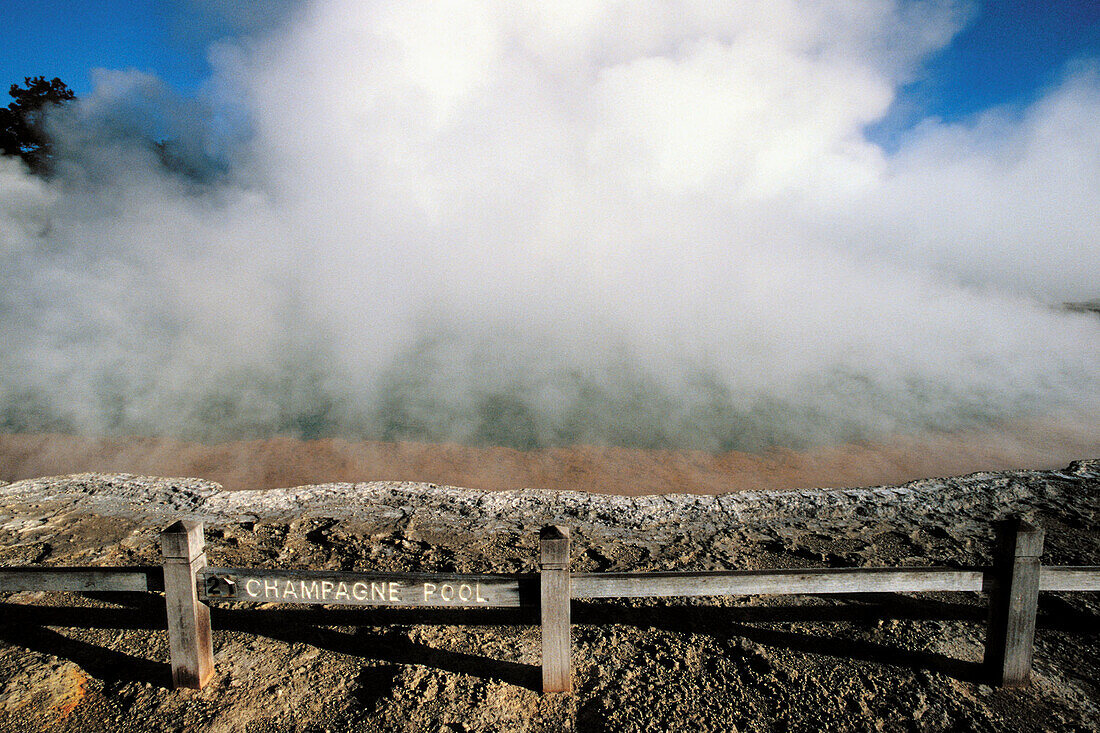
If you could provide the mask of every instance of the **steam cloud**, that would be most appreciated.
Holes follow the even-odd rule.
[[[95,91],[53,122],[60,142],[59,174],[46,183],[0,158],[0,429],[159,434],[211,439],[282,434],[473,441],[526,447],[587,442],[722,449],[805,445],[1065,412],[1097,435],[1100,327],[1094,315],[1059,312],[1052,303],[1097,296],[1100,246],[1100,71],[1093,60],[1077,63],[1038,101],[1022,111],[993,110],[958,125],[925,119],[889,154],[866,138],[863,128],[884,117],[899,89],[969,21],[967,5],[886,1],[718,3],[689,0],[499,2],[317,0],[292,12],[282,26],[210,49],[215,71],[198,101],[179,99],[157,79],[135,71],[99,71]],[[171,137],[184,175],[164,169],[145,139]]]

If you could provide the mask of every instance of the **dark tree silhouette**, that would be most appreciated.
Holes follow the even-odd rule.
[[[45,126],[45,119],[50,109],[74,99],[75,95],[58,77],[48,81],[44,76],[24,77],[24,87],[12,84],[8,94],[15,100],[5,108],[0,108],[0,153],[20,157],[34,173],[48,174],[52,155],[52,144]]]

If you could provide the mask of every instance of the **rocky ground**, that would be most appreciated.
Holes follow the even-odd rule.
[[[15,594],[0,597],[0,731],[179,730],[250,731],[455,731],[1088,730],[1100,730],[1100,597],[1089,593],[1041,595],[1033,683],[1023,690],[997,690],[983,683],[980,668],[985,612],[979,593],[595,601],[573,602],[575,695],[539,695],[537,610],[352,609],[220,603],[212,610],[217,674],[202,692],[170,689],[163,600],[156,594]],[[91,474],[27,480],[0,487],[0,565],[158,565],[157,532],[178,517],[205,520],[210,564],[227,566],[410,571],[522,572],[535,570],[538,528],[552,522],[573,528],[574,572],[877,565],[978,565],[990,562],[993,518],[1018,512],[1047,530],[1045,564],[1100,565],[1100,460],[1078,462],[1061,471],[987,473],[883,488],[632,497],[533,491],[483,492],[406,483],[339,484],[231,493],[208,481]]]

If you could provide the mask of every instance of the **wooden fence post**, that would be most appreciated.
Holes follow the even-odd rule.
[[[542,670],[543,692],[571,692],[570,625],[570,534],[568,528],[559,526],[547,526],[540,531],[540,567],[542,646]]]
[[[1032,662],[1040,576],[1040,565],[1044,536],[1043,531],[1017,518],[1011,518],[997,523],[997,553],[994,567],[995,583],[990,593],[989,620],[984,662],[991,683],[1015,688],[1027,684]]]
[[[203,526],[201,522],[177,521],[161,533],[161,544],[164,557],[163,571],[170,647],[173,687],[200,689],[208,682],[214,672],[209,608],[198,600],[196,573],[207,565],[204,546]]]

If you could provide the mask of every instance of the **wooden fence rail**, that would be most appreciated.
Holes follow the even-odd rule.
[[[619,573],[576,574],[572,576],[572,598],[663,597],[722,596],[729,595],[784,595],[952,591],[984,591],[993,578],[985,569],[961,569],[932,567],[904,568],[868,568],[825,568],[736,571]]]
[[[539,574],[510,575],[435,573],[371,573],[206,567],[202,523],[177,522],[162,532],[163,567],[53,567],[31,566],[0,568],[0,591],[140,592],[165,591],[173,682],[176,687],[202,688],[214,672],[209,609],[209,602],[249,602],[367,606],[476,607],[540,606],[542,636],[543,692],[569,692],[573,688],[570,655],[570,603],[571,599],[917,592],[984,592],[990,596],[984,665],[991,683],[1008,686],[1026,685],[1030,671],[1039,591],[1100,591],[1100,566],[1040,566],[1043,531],[1015,518],[996,523],[998,546],[993,566],[973,568],[927,567],[905,568],[809,568],[739,571],[610,573],[571,573],[569,528],[552,526],[540,532]]]
[[[159,591],[164,589],[161,567],[98,567],[17,566],[0,568],[0,592],[37,591],[70,592],[136,592]]]
[[[1100,591],[1100,566],[1053,566],[1049,567],[1040,567],[1039,584],[1038,591],[1084,592],[1093,591]]]

